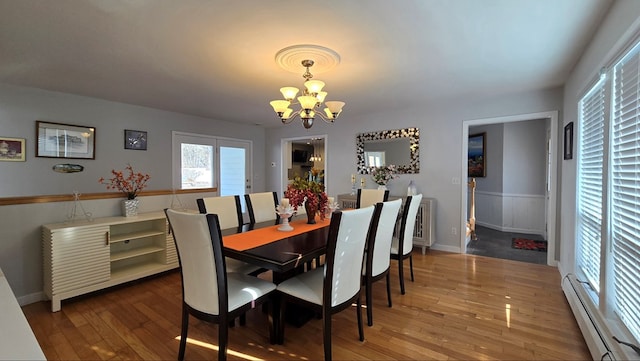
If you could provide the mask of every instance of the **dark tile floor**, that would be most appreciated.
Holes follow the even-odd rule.
[[[503,232],[480,226],[476,226],[477,240],[471,240],[467,246],[467,253],[495,258],[505,259],[538,264],[547,264],[547,252],[529,250],[515,249],[511,247],[512,238],[526,238],[536,240],[544,240],[540,235],[507,232]]]

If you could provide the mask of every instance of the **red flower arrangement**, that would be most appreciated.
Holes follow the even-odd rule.
[[[325,212],[327,208],[328,198],[324,190],[324,185],[320,183],[301,178],[296,176],[293,182],[287,186],[287,189],[284,194],[286,198],[288,198],[292,207],[296,210],[306,201],[306,208],[314,210],[319,214],[321,219],[325,219]]]
[[[149,174],[135,173],[131,165],[128,163],[125,169],[128,171],[128,176],[124,177],[123,171],[112,170],[113,178],[105,180],[102,176],[99,180],[99,183],[107,185],[107,190],[114,189],[126,194],[127,199],[131,200],[136,198],[139,192],[145,188],[150,178]]]

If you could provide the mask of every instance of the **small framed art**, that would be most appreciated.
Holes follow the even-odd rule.
[[[14,138],[0,137],[0,161],[25,161],[25,144],[26,140],[22,138]]]
[[[569,122],[564,128],[564,158],[565,160],[569,160],[573,158],[573,122]]]
[[[143,150],[147,150],[147,131],[131,130],[124,130],[124,149]]]
[[[86,126],[40,121],[36,121],[36,157],[62,158],[79,159],[95,159],[95,128]]]
[[[486,149],[485,144],[485,139],[486,133],[481,133],[468,136],[468,177],[486,177],[486,162],[485,153]]]

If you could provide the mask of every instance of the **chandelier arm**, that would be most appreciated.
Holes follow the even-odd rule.
[[[323,121],[329,124],[335,123],[334,122],[337,117],[333,118],[328,118],[320,112],[316,112],[315,114],[320,117]]]
[[[281,118],[282,123],[284,124],[288,124],[290,123],[300,114],[301,110],[299,110],[294,112],[288,117],[290,118],[285,119]]]

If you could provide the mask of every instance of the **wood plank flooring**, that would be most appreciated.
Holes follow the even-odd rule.
[[[414,253],[415,282],[406,281],[407,295],[400,295],[396,264],[393,260],[391,281],[393,308],[387,308],[384,280],[374,284],[374,326],[365,328],[365,342],[358,341],[355,311],[346,310],[333,317],[333,358],[340,360],[589,360],[590,355],[560,287],[560,275],[555,267],[478,256],[429,251],[424,257],[417,249]],[[64,301],[60,312],[51,313],[49,302],[38,302],[22,308],[48,360],[177,360],[181,299],[180,275],[178,271]],[[271,345],[268,341],[266,313],[254,309],[247,316],[247,326],[235,326],[230,332],[229,360],[317,360],[323,358],[321,319],[313,319],[299,328],[286,325],[284,345]],[[217,326],[192,319],[189,336],[194,342],[187,345],[185,360],[217,359]]]

